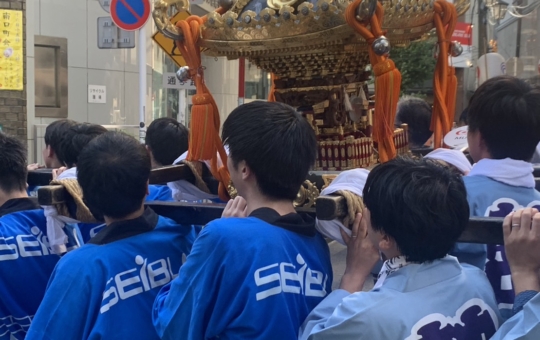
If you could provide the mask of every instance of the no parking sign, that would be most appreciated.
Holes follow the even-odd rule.
[[[110,12],[113,22],[120,28],[127,31],[132,31],[137,30],[143,27],[149,19],[151,11],[151,7],[150,0],[112,0],[110,6]]]

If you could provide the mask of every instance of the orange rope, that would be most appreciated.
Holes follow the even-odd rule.
[[[228,200],[229,196],[227,191],[227,187],[230,181],[230,176],[227,167],[227,157],[221,140],[219,136],[220,121],[218,108],[204,81],[204,77],[201,59],[201,51],[200,47],[201,35],[200,28],[205,22],[207,18],[191,15],[187,19],[178,21],[176,25],[180,30],[184,38],[183,40],[175,41],[177,46],[189,67],[191,79],[195,79],[196,93],[192,98],[192,102],[190,132],[190,139],[187,160],[191,161],[210,160],[210,170],[213,176],[220,182],[219,189],[219,195],[222,200]],[[223,163],[224,164],[218,168],[218,153]],[[222,13],[225,11],[220,8],[217,13]]]
[[[434,77],[434,99],[431,129],[434,133],[434,148],[438,148],[442,146],[442,139],[451,129],[455,111],[455,104],[457,92],[457,79],[455,75],[455,69],[449,65],[448,61],[452,35],[456,26],[457,18],[457,13],[454,6],[445,0],[436,0],[434,7],[435,14],[434,21],[438,39],[439,52]]]
[[[268,102],[274,102],[276,101],[275,94],[275,77],[274,73],[271,73],[271,86],[269,92],[268,98]]]
[[[379,56],[373,50],[372,44],[374,40],[384,35],[381,26],[384,15],[384,9],[378,1],[376,10],[369,22],[359,22],[356,18],[356,10],[363,0],[356,0],[348,6],[345,12],[345,18],[348,24],[368,42],[370,61],[373,67],[375,78],[375,111],[376,117],[373,128],[373,138],[378,144],[379,159],[382,163],[390,160],[395,157],[397,153],[395,147],[393,138],[394,132],[394,123],[397,105],[399,97],[401,82],[401,74],[396,68],[394,62],[387,56]],[[370,26],[369,30],[367,27],[368,23]]]

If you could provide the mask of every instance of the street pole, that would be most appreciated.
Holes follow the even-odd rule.
[[[484,2],[480,0],[477,1],[481,1],[480,7],[478,11],[478,57],[487,53],[488,52],[487,45],[487,12],[488,10]]]
[[[139,139],[141,143],[145,143],[145,116],[146,94],[147,81],[146,66],[146,34],[144,26],[139,29],[139,39],[137,46],[138,51],[139,71],[139,121],[140,119],[139,128]]]

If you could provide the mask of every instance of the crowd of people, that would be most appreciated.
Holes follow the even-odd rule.
[[[342,172],[322,194],[350,191],[358,199],[360,210],[345,218],[321,222],[295,210],[293,203],[316,158],[317,142],[313,128],[292,106],[273,102],[253,102],[234,109],[223,124],[222,139],[228,153],[227,166],[239,196],[227,203],[222,217],[204,226],[184,225],[157,214],[144,203],[150,201],[219,201],[214,195],[184,180],[164,185],[149,185],[150,169],[184,162],[188,147],[188,130],[172,118],[158,118],[148,128],[145,145],[122,132],[111,132],[98,125],[61,119],[47,126],[43,156],[46,168],[53,168],[53,183],[78,183],[84,204],[99,223],[83,223],[61,215],[55,206],[40,207],[26,181],[28,169],[25,146],[15,138],[0,134],[0,339],[458,339],[540,339],[540,193],[536,191],[531,160],[540,141],[540,91],[514,77],[497,77],[484,82],[472,97],[467,112],[469,150],[474,166],[457,150],[438,149],[421,158],[401,157],[376,166],[373,170],[357,169]],[[458,242],[471,216],[503,217],[504,245],[463,244]],[[333,270],[326,236],[347,246],[346,268],[338,289],[332,291]],[[376,273],[374,287],[366,292],[363,287]],[[421,148],[426,141],[414,140]]]

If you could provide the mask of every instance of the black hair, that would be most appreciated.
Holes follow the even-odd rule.
[[[497,159],[511,158],[517,160],[530,161],[540,140],[540,89],[534,88],[519,78],[508,76],[498,76],[485,81],[475,92],[470,101],[468,115],[469,131],[474,132],[479,131],[492,158]]]
[[[283,103],[257,101],[242,105],[233,110],[224,123],[222,133],[224,144],[228,145],[231,159],[235,167],[244,160],[256,177],[258,186],[262,194],[270,198],[294,200],[311,167],[315,161],[317,150],[317,144],[314,130],[307,121],[292,107]]]
[[[20,140],[0,132],[0,187],[4,192],[9,193],[16,191],[21,191],[26,190],[27,164],[26,156],[27,158],[26,148]]]
[[[98,136],[108,131],[107,129],[100,125],[88,123],[78,123],[68,129],[63,138],[57,151],[58,157],[62,160],[63,164],[69,168],[74,167],[77,163],[79,155],[85,146],[92,140]]]
[[[44,137],[45,145],[50,147],[55,153],[60,163],[64,164],[64,160],[57,154],[65,137],[71,127],[75,126],[78,123],[69,119],[61,119],[55,121],[47,126],[46,128]]]
[[[144,146],[132,137],[120,132],[107,132],[93,139],[81,152],[77,165],[77,178],[83,192],[84,200],[94,214],[115,218],[122,218],[140,209],[147,191],[147,183],[151,170],[150,157]]]
[[[368,176],[363,192],[364,203],[370,212],[372,228],[385,234],[394,239],[401,253],[408,261],[421,263],[443,258],[451,250],[458,238],[467,226],[469,215],[469,206],[467,202],[466,190],[461,176],[452,172],[436,161],[428,159],[396,158],[374,168]]]
[[[187,128],[173,118],[165,117],[154,120],[147,129],[145,141],[147,146],[149,147],[155,161],[162,165],[172,165],[174,161],[186,151],[188,150],[189,133]]]
[[[422,147],[428,140],[432,136],[432,132],[430,130],[432,114],[432,110],[429,104],[425,101],[421,99],[413,97],[406,97],[401,99],[398,103],[397,111],[395,121],[395,126],[399,128],[401,124],[408,124],[409,143],[411,143],[411,147]]]

